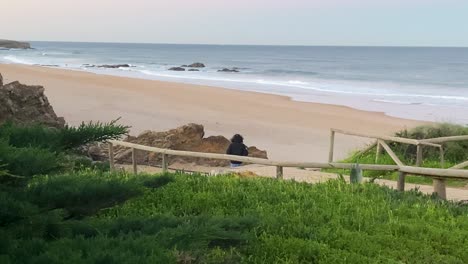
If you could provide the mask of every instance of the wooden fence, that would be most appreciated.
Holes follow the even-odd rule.
[[[460,170],[468,166],[468,161],[459,164],[448,169],[420,168],[423,160],[423,146],[426,146],[439,148],[440,152],[440,163],[442,168],[445,165],[443,145],[435,143],[442,143],[466,140],[468,140],[468,135],[444,137],[418,140],[398,137],[372,135],[347,131],[335,129],[331,129],[330,138],[329,163],[333,161],[333,156],[335,136],[337,133],[346,135],[370,138],[376,139],[376,142],[360,153],[367,152],[377,145],[376,160],[377,164],[382,147],[397,165],[400,173],[398,181],[398,189],[403,190],[406,175],[409,174],[418,175],[428,177],[432,177],[433,180],[434,192],[444,199],[446,198],[446,193],[445,180],[454,176],[458,175],[461,180],[465,177],[467,171],[462,171]],[[386,141],[397,142],[405,144],[417,145],[416,163],[416,167],[406,166],[392,150]]]
[[[336,168],[341,169],[350,169],[355,165],[350,163],[328,162],[329,163],[311,162],[293,162],[277,161],[265,159],[213,153],[206,153],[165,149],[147,146],[121,141],[111,140],[109,143],[109,159],[111,171],[115,169],[114,158],[114,146],[119,146],[131,148],[132,152],[132,157],[133,173],[138,173],[135,155],[135,150],[145,151],[162,154],[162,171],[168,171],[168,155],[225,160],[229,160],[261,165],[276,166],[276,176],[279,180],[283,178],[283,168],[288,167],[294,167],[328,169]],[[399,191],[404,191],[405,185],[405,178],[406,174],[420,175],[422,176],[434,178],[434,192],[438,194],[441,198],[446,199],[446,192],[445,179],[468,179],[468,171],[455,168],[447,169],[422,168],[418,167],[406,166],[399,160],[390,148],[383,140],[389,138],[387,137],[378,138],[377,144],[380,144],[392,156],[398,165],[363,164],[359,164],[363,170],[382,171],[399,171],[400,174],[397,186]],[[428,142],[423,145],[437,147],[441,146]],[[333,148],[334,140],[331,140],[331,149]],[[411,143],[418,143],[411,141]]]

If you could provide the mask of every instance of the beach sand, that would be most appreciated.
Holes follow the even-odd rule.
[[[380,113],[363,111],[340,106],[291,101],[288,97],[204,86],[102,75],[92,73],[51,68],[8,64],[0,64],[0,71],[6,83],[17,80],[25,84],[45,86],[45,92],[58,115],[64,117],[69,124],[74,125],[91,120],[108,121],[121,117],[121,123],[132,126],[131,134],[136,135],[145,130],[153,130],[160,131],[170,129],[189,123],[198,123],[204,125],[207,135],[222,135],[228,137],[235,133],[240,133],[244,136],[246,145],[254,145],[262,149],[267,149],[270,159],[289,161],[313,161],[322,162],[327,160],[328,154],[330,128],[334,128],[374,134],[390,134],[401,129],[413,127],[423,122],[390,117]],[[368,139],[337,135],[335,145],[336,159],[343,158],[350,152],[369,143]]]

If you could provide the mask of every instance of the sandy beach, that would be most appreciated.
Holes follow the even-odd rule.
[[[6,83],[17,80],[28,85],[41,85],[45,87],[45,92],[58,115],[64,117],[69,124],[76,125],[83,121],[95,120],[108,121],[121,117],[121,123],[132,126],[131,133],[135,135],[145,130],[165,130],[189,123],[198,123],[204,125],[207,135],[222,135],[229,137],[235,133],[242,133],[248,145],[254,145],[262,149],[266,149],[272,159],[292,161],[326,161],[328,154],[329,134],[330,128],[335,128],[377,134],[390,134],[398,130],[415,126],[422,122],[389,117],[381,113],[362,111],[340,106],[291,101],[288,97],[204,86],[102,75],[92,73],[34,66],[8,64],[0,64],[0,71]],[[338,159],[369,142],[365,139],[346,136],[337,136],[336,149]]]

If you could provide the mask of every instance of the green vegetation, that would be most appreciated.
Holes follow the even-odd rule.
[[[221,176],[213,177],[180,174],[156,176],[101,172],[87,170],[73,175],[57,175],[36,180],[20,191],[2,190],[0,200],[2,204],[0,256],[2,263],[223,263],[373,263],[466,263],[468,259],[468,208],[421,194],[415,191],[402,193],[372,184],[351,185],[339,180],[314,185],[270,179]]]
[[[9,122],[0,125],[0,138],[7,141],[11,146],[19,148],[24,147],[31,147],[51,150],[52,151],[69,151],[75,149],[92,142],[99,142],[119,138],[123,135],[128,133],[129,127],[116,124],[119,119],[107,123],[95,122],[83,123],[77,127],[67,125],[63,128],[50,128],[39,124],[25,125],[19,125]]]
[[[104,169],[105,165],[93,166],[78,154],[80,145],[94,141],[117,137],[127,129],[109,124],[70,129],[65,127],[66,133],[39,127],[17,127],[10,124],[7,130],[0,131],[0,163],[5,165],[0,166],[0,263],[252,263],[468,263],[468,206],[440,200],[434,196],[427,196],[415,190],[403,193],[373,184],[348,184],[342,179],[314,185],[264,178],[248,178],[236,176],[222,176],[212,177],[180,173],[157,175],[141,174],[137,176],[123,172],[110,172]],[[52,138],[49,134],[74,134],[68,140]]]
[[[91,166],[90,161],[85,163],[84,159],[76,156],[79,152],[79,148],[89,143],[103,141],[111,139],[117,139],[128,132],[128,127],[116,124],[116,120],[108,123],[93,122],[83,123],[79,127],[66,126],[60,129],[47,127],[39,124],[25,125],[19,125],[8,122],[0,125],[0,164],[4,164],[2,169],[13,175],[31,178],[33,175],[53,173],[65,169],[86,164]]]
[[[415,139],[425,139],[441,137],[464,135],[468,135],[468,127],[450,124],[439,124],[435,125],[420,126],[410,130],[404,130],[395,134],[394,136]],[[442,144],[444,149],[445,164],[444,168],[448,168],[465,161],[468,160],[468,141],[459,141],[455,142],[449,142]],[[386,164],[391,165],[395,164],[389,155],[384,150],[381,154],[377,163],[375,162],[376,158],[376,147],[375,147],[364,153],[357,151],[341,162],[351,163],[370,164]],[[416,146],[400,143],[392,142],[388,144],[404,164],[414,165],[416,161]],[[435,168],[441,168],[440,159],[440,149],[424,145],[423,150],[423,160],[422,167]],[[374,178],[382,178],[386,179],[397,180],[398,174],[393,172],[369,171],[364,171],[364,176]],[[407,176],[406,181],[408,182],[422,184],[432,184],[432,179],[418,176]],[[463,180],[448,180],[448,185],[453,186],[466,186],[468,182]],[[349,170],[343,170],[337,169],[335,170],[327,170],[325,171],[345,174],[349,174]]]

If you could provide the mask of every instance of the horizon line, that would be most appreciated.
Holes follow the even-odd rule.
[[[47,42],[70,43],[86,43],[109,44],[138,44],[161,45],[188,45],[211,46],[255,46],[294,47],[346,47],[385,48],[468,48],[468,46],[441,46],[419,45],[339,45],[335,44],[331,45],[309,44],[310,45],[304,44],[225,44],[203,43],[175,43],[153,42],[126,42],[96,41],[81,41],[47,40],[23,40],[21,41],[34,42]]]

